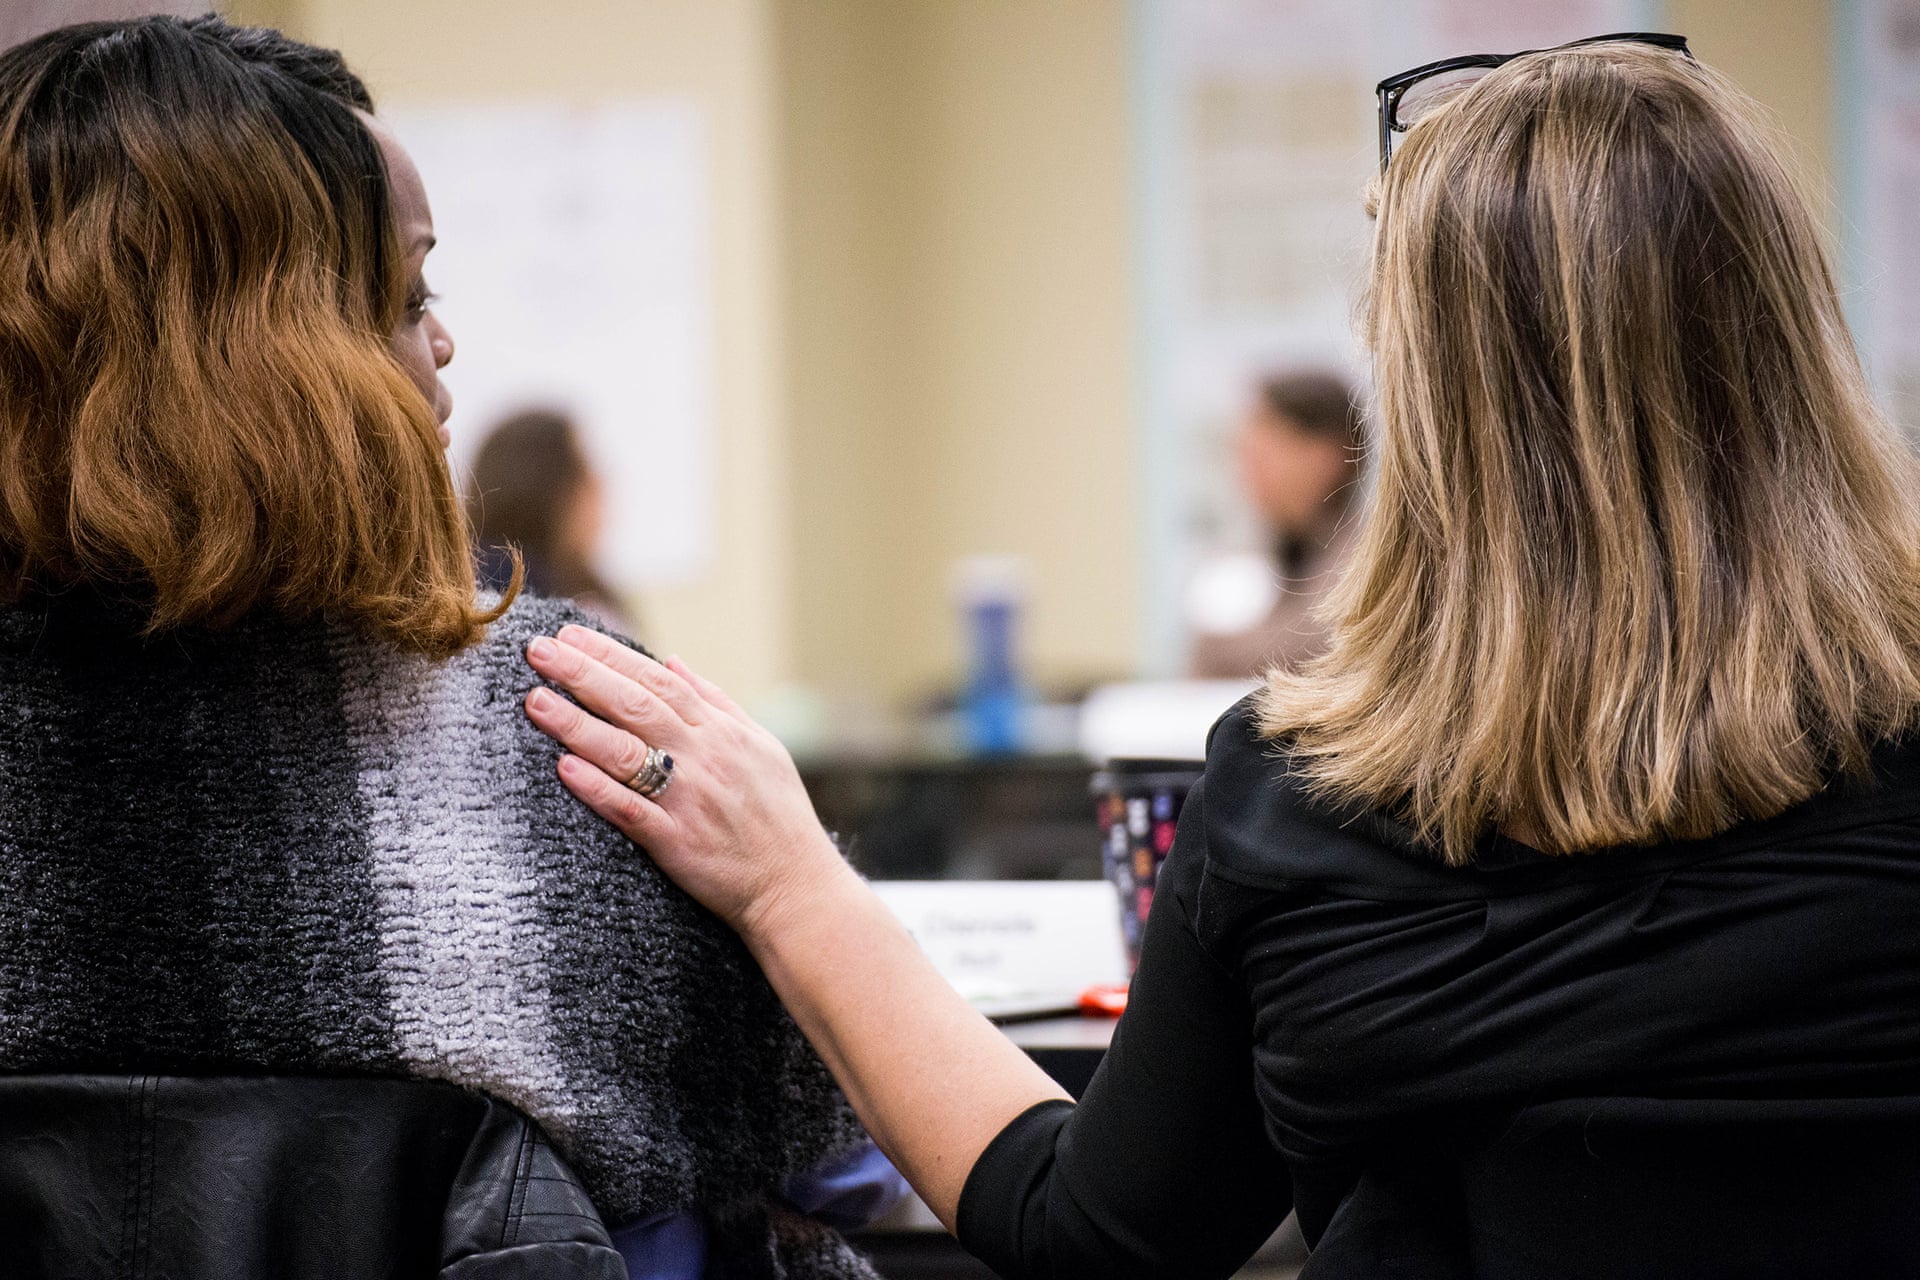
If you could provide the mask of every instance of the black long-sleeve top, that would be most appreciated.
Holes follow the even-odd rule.
[[[1558,858],[1491,836],[1471,868],[1446,868],[1381,813],[1335,813],[1307,798],[1277,744],[1260,738],[1244,702],[1218,724],[1159,885],[1128,1010],[1082,1103],[1045,1102],[1012,1121],[975,1163],[958,1208],[959,1239],[1005,1277],[1227,1277],[1294,1206],[1321,1274],[1487,1274],[1460,1246],[1417,1239],[1447,1217],[1446,1156],[1487,1143],[1523,1108],[1562,1099],[1864,1099],[1920,1095],[1920,750],[1892,745],[1876,754],[1874,781],[1836,785],[1787,813],[1703,840]]]

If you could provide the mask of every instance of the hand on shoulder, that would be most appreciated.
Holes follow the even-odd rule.
[[[662,663],[582,626],[567,626],[555,637],[537,636],[528,644],[527,660],[542,677],[577,700],[577,705],[543,685],[528,694],[525,710],[534,724],[568,749],[558,762],[561,781],[582,801],[647,851],[666,874],[725,922],[750,938],[787,907],[851,871],[822,828],[791,757],[782,744],[719,689],[675,658]]]

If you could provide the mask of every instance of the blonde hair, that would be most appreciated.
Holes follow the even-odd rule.
[[[152,629],[227,624],[260,604],[292,617],[337,616],[412,650],[443,656],[473,641],[503,607],[479,608],[465,520],[437,439],[434,412],[388,349],[408,292],[381,152],[356,112],[373,104],[336,54],[214,19],[154,18],[66,27],[0,55],[0,600],[82,586],[137,601]]]
[[[1274,672],[1260,699],[1261,721],[1321,797],[1385,809],[1458,865],[1491,827],[1519,830],[1557,853],[1702,836],[1778,812],[1867,763],[1873,745],[1914,725],[1920,694],[1920,476],[1906,447],[1870,401],[1809,207],[1754,105],[1723,77],[1675,53],[1609,44],[1531,55],[1494,72],[1407,135],[1382,181],[1367,318],[1379,392],[1373,492],[1351,569],[1332,602],[1333,646],[1302,670]]]

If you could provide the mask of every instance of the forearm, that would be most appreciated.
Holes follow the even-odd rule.
[[[1037,1102],[1067,1095],[1021,1051],[955,993],[880,899],[836,855],[831,871],[802,880],[758,914],[742,933],[775,990],[841,1085],[870,1133],[944,1224],[952,1228],[961,1191],[977,1156],[1011,1119]]]

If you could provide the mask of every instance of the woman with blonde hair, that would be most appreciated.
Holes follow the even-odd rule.
[[[600,1218],[538,1184],[491,1233],[478,1216],[439,1235],[446,1190],[419,1229],[434,1250],[473,1233],[514,1275],[693,1277],[732,1267],[754,1275],[871,1277],[866,1264],[794,1204],[827,1207],[820,1171],[844,1178],[864,1139],[844,1102],[733,938],[569,799],[552,774],[555,751],[516,711],[533,681],[520,656],[527,638],[587,615],[526,594],[477,597],[465,519],[444,457],[450,401],[437,373],[454,355],[423,278],[434,225],[415,166],[337,53],[214,19],[155,18],[63,28],[0,54],[0,1012],[2,1272],[9,1276],[107,1274],[346,1276],[431,1274],[385,1249],[405,1197],[431,1200],[436,1117],[414,1114],[356,1144],[351,1111],[331,1112],[295,1139],[263,1122],[164,1123],[166,1100],[206,1077],[382,1077],[447,1083],[512,1105],[538,1122],[581,1179]],[[20,1107],[13,1077],[69,1079],[123,1074],[127,1141],[104,1154],[45,1105]],[[314,1231],[334,1185],[366,1186],[367,1212]],[[546,1148],[526,1133],[501,1178],[525,1180]],[[307,1247],[242,1219],[262,1201]],[[506,1274],[456,1257],[443,1275]],[[382,1199],[384,1142],[401,1172]],[[127,1168],[126,1208],[102,1190]]]
[[[1810,212],[1752,104],[1671,36],[1628,35],[1522,55],[1451,59],[1386,81],[1368,329],[1380,396],[1372,494],[1325,655],[1272,681],[1220,721],[1161,882],[1131,1000],[1102,1069],[1078,1107],[948,991],[820,832],[785,755],[711,685],[574,629],[533,644],[532,662],[606,719],[537,694],[529,712],[569,747],[562,778],[740,932],[885,1149],[964,1242],[1006,1276],[1226,1276],[1293,1205],[1315,1251],[1307,1276],[1910,1275],[1920,1268],[1920,801],[1920,486],[1912,457],[1869,401]],[[619,785],[645,742],[679,761],[674,792],[647,801]]]

